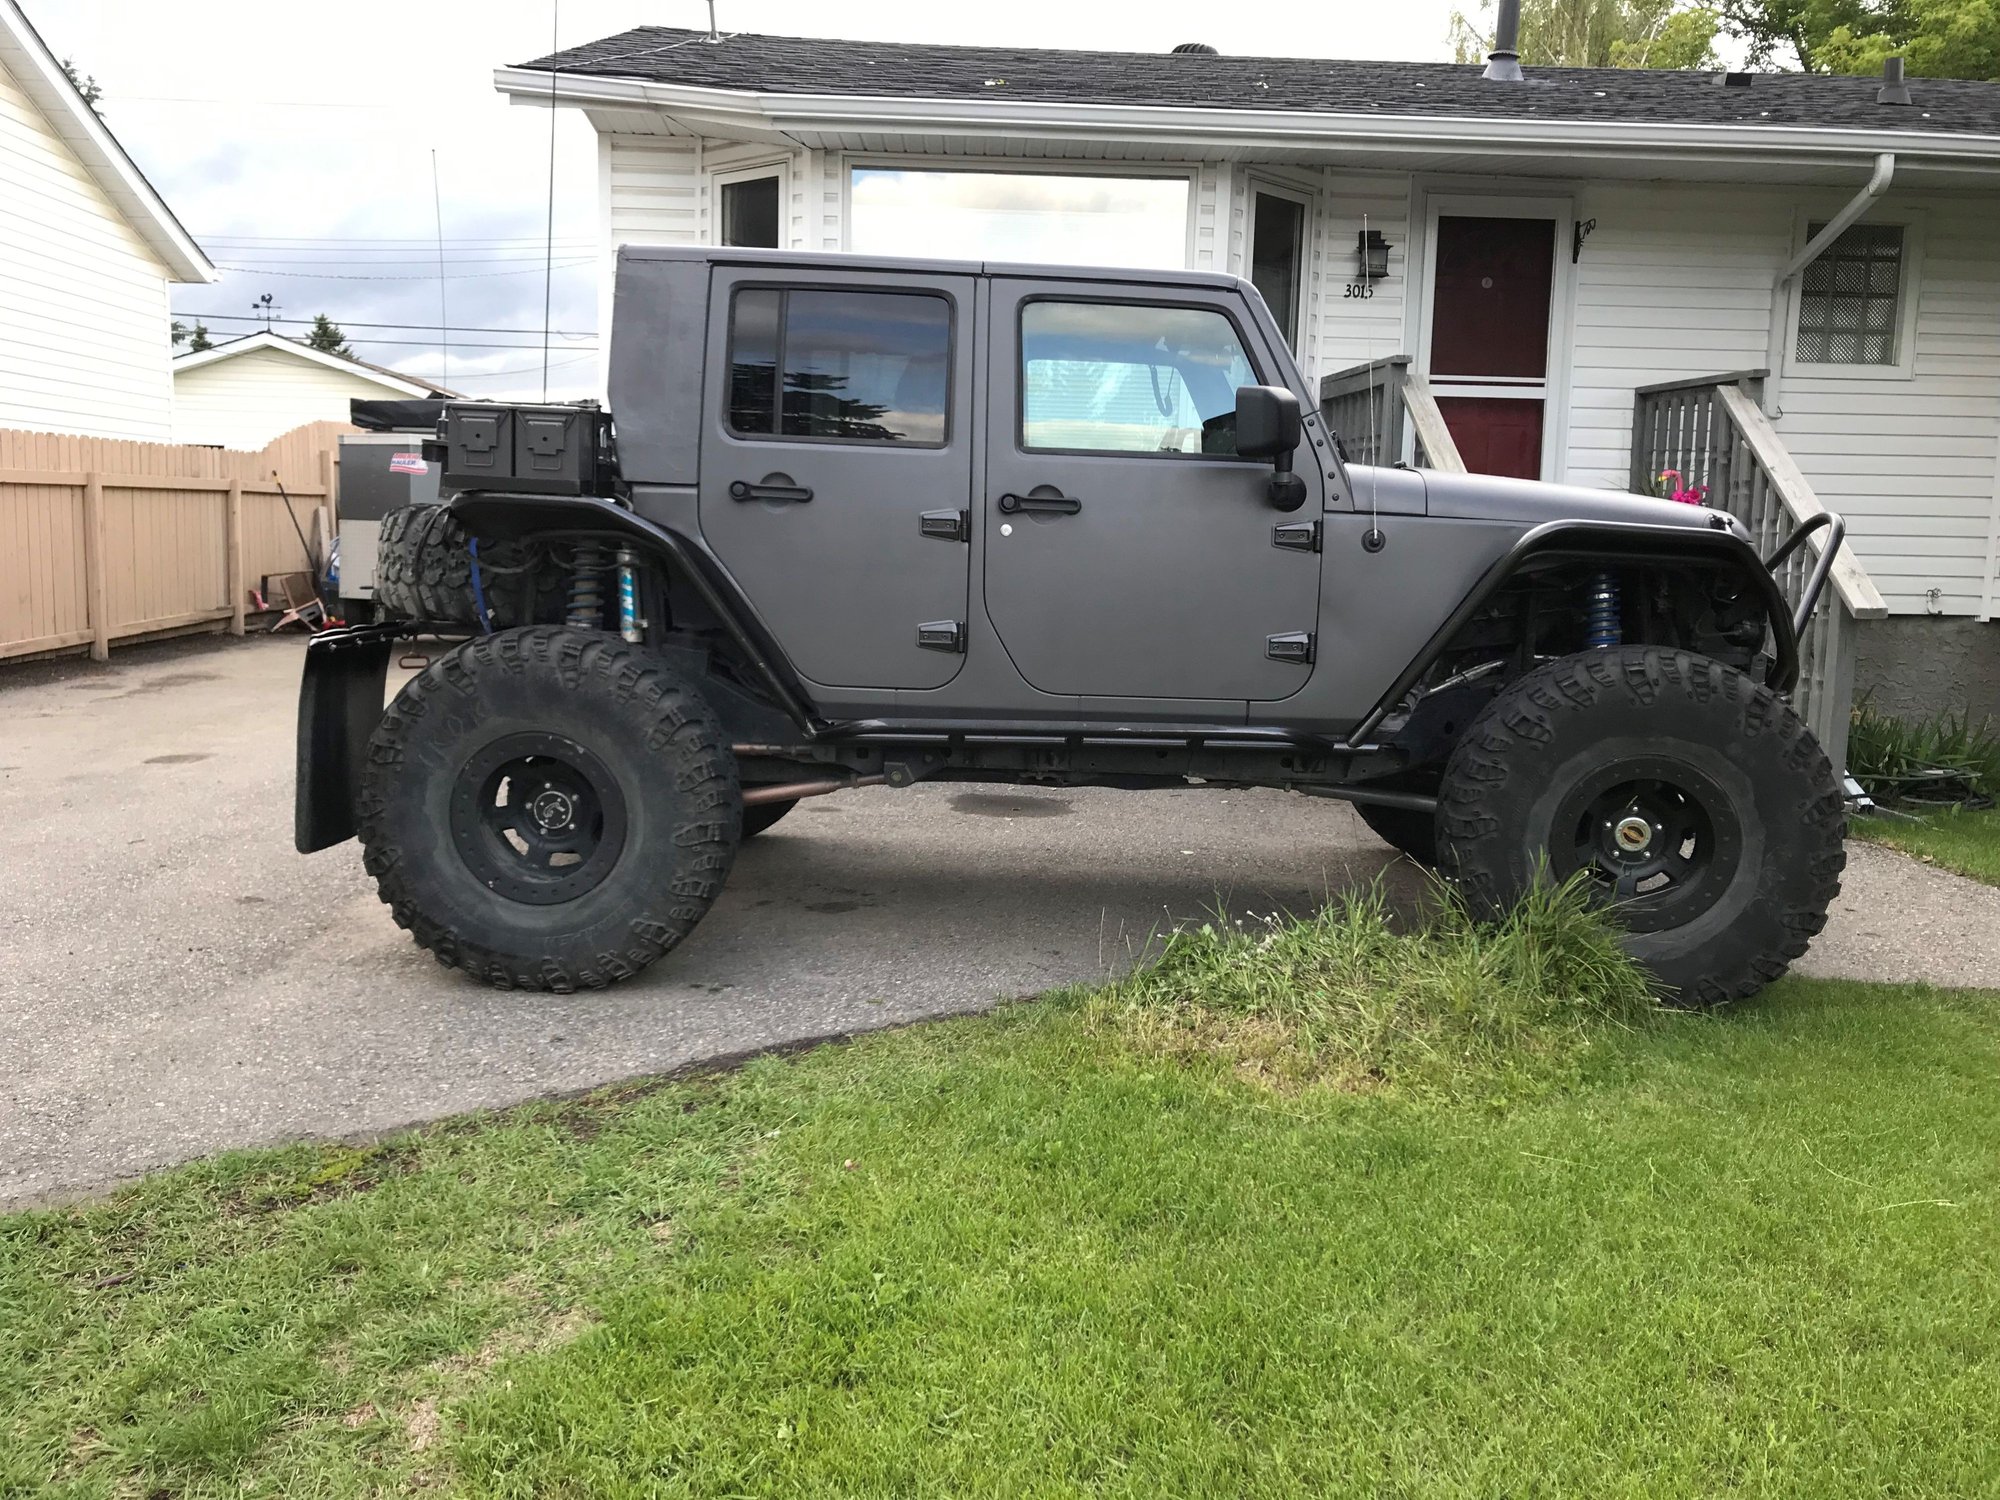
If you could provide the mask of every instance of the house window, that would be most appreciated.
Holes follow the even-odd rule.
[[[1269,306],[1283,336],[1293,348],[1297,346],[1302,289],[1307,205],[1303,199],[1259,187],[1253,193],[1250,262],[1250,279]]]
[[[1795,359],[1799,364],[1895,366],[1899,363],[1906,242],[1905,228],[1897,225],[1857,224],[1848,229],[1801,273]],[[1823,222],[1808,225],[1808,239],[1825,229]]]
[[[951,309],[946,299],[935,295],[810,289],[744,289],[732,300],[728,424],[737,435],[856,442],[894,442],[914,446],[941,446],[945,442],[950,369]]]
[[[764,174],[720,179],[720,244],[727,246],[779,248],[781,185],[779,174]]]
[[[1022,447],[1037,450],[1228,456],[1235,453],[1235,392],[1257,378],[1227,315],[1204,308],[1046,300],[1027,303],[1021,313]]]
[[[858,167],[852,173],[846,247],[857,253],[928,256],[1010,262],[1182,269],[1188,264],[1188,176],[1080,175],[1011,171],[969,171]]]

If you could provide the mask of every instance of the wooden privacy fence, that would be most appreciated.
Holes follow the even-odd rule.
[[[102,661],[116,639],[222,625],[241,635],[249,589],[265,574],[307,570],[311,565],[285,507],[310,539],[317,507],[329,510],[321,535],[330,535],[336,496],[337,435],[357,429],[323,421],[284,434],[260,453],[0,430],[0,659],[85,646]]]

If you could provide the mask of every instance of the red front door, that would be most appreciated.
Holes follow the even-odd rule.
[[[1437,219],[1428,373],[1442,413],[1465,462],[1471,471],[1535,479],[1542,475],[1557,224],[1554,219],[1442,214]]]

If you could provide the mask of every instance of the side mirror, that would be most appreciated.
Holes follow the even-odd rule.
[[[1298,400],[1292,392],[1279,386],[1240,386],[1236,393],[1236,451],[1240,456],[1270,460],[1274,469],[1269,488],[1270,502],[1281,511],[1294,511],[1304,504],[1307,494],[1305,482],[1292,472],[1292,456],[1302,436],[1302,420]]]

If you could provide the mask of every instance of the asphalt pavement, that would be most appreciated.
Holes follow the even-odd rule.
[[[1422,881],[1341,804],[1275,792],[1026,790],[939,785],[854,791],[808,802],[743,849],[724,895],[689,942],[634,983],[565,997],[493,992],[439,966],[392,924],[351,843],[308,857],[291,848],[293,729],[302,640],[285,638],[129,648],[110,662],[0,667],[0,828],[11,857],[0,907],[0,1206],[55,1199],[218,1149],[309,1137],[343,1137],[797,1042],[961,1011],[1118,971],[1175,920],[1310,908],[1341,887],[1384,873],[1398,899],[1414,899]],[[1803,968],[1814,973],[2000,987],[2000,894],[1875,849],[1851,845],[1850,879],[1832,924]]]

